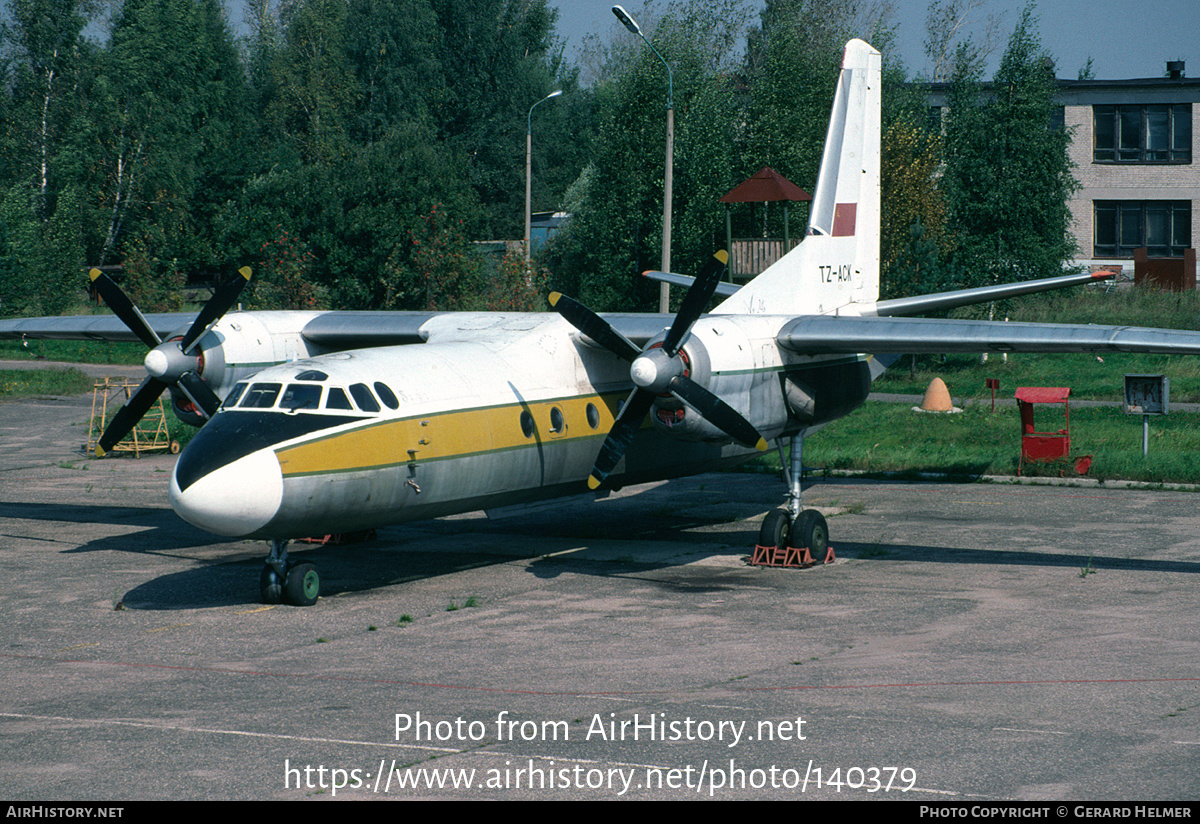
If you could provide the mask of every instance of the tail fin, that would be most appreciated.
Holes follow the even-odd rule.
[[[845,47],[842,69],[836,91],[806,238],[794,249],[713,310],[717,313],[785,314],[790,315],[827,313],[851,303],[873,303],[878,300],[879,284],[881,54],[862,40],[851,40]]]

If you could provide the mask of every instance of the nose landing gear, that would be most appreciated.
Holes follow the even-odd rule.
[[[287,548],[288,540],[272,539],[270,543],[271,549],[260,577],[260,592],[262,600],[265,604],[273,605],[284,603],[294,606],[311,606],[319,599],[320,581],[316,566],[309,562],[289,563]]]

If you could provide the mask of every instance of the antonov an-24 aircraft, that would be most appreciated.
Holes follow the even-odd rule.
[[[220,286],[199,315],[142,315],[109,278],[93,271],[93,281],[117,318],[48,318],[0,322],[2,337],[142,339],[151,349],[144,362],[149,375],[100,439],[100,454],[124,437],[159,395],[169,388],[176,413],[202,427],[178,459],[170,484],[170,504],[184,520],[219,535],[265,538],[271,546],[260,581],[264,601],[308,605],[318,599],[319,578],[313,564],[289,562],[287,544],[297,537],[339,533],[708,471],[744,460],[773,442],[791,447],[785,467],[786,504],[766,515],[759,540],[762,545],[807,547],[818,557],[829,538],[823,517],[801,506],[802,440],[806,433],[861,406],[873,380],[894,357],[868,353],[1131,351],[1200,354],[1200,333],[1136,328],[943,320],[902,317],[1091,281],[1087,274],[892,300],[879,301],[880,141],[880,54],[856,39],[846,46],[806,236],[801,244],[741,289],[720,282],[726,256],[719,251],[698,278],[652,273],[689,287],[678,315],[597,315],[565,295],[550,295],[556,313],[230,312],[250,271]],[[716,291],[727,297],[709,313],[702,312]]]

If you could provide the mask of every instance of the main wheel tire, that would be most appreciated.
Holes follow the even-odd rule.
[[[790,513],[785,509],[779,508],[768,512],[764,519],[760,528],[759,545],[765,547],[787,547],[792,528]]]
[[[283,590],[282,582],[272,566],[265,564],[260,577],[260,592],[263,603],[270,605],[282,604]]]
[[[289,568],[284,586],[284,595],[287,603],[294,606],[311,606],[318,600],[320,587],[320,579],[315,566],[311,563],[303,562]]]
[[[793,534],[794,541],[793,546],[809,549],[814,560],[820,561],[826,554],[829,542],[829,533],[827,523],[823,515],[819,511],[810,509],[802,511]]]

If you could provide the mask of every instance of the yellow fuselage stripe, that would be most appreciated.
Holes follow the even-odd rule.
[[[277,455],[284,476],[325,474],[428,462],[535,446],[540,443],[603,437],[611,430],[618,407],[626,395],[619,393],[607,395],[594,394],[463,410],[456,410],[398,419],[377,421],[278,450]],[[554,407],[561,411],[565,425],[559,433],[551,429],[551,414]],[[522,430],[521,416],[526,410],[533,416],[534,433],[527,437]],[[594,405],[598,414],[598,424],[592,428],[587,419],[588,405]]]

